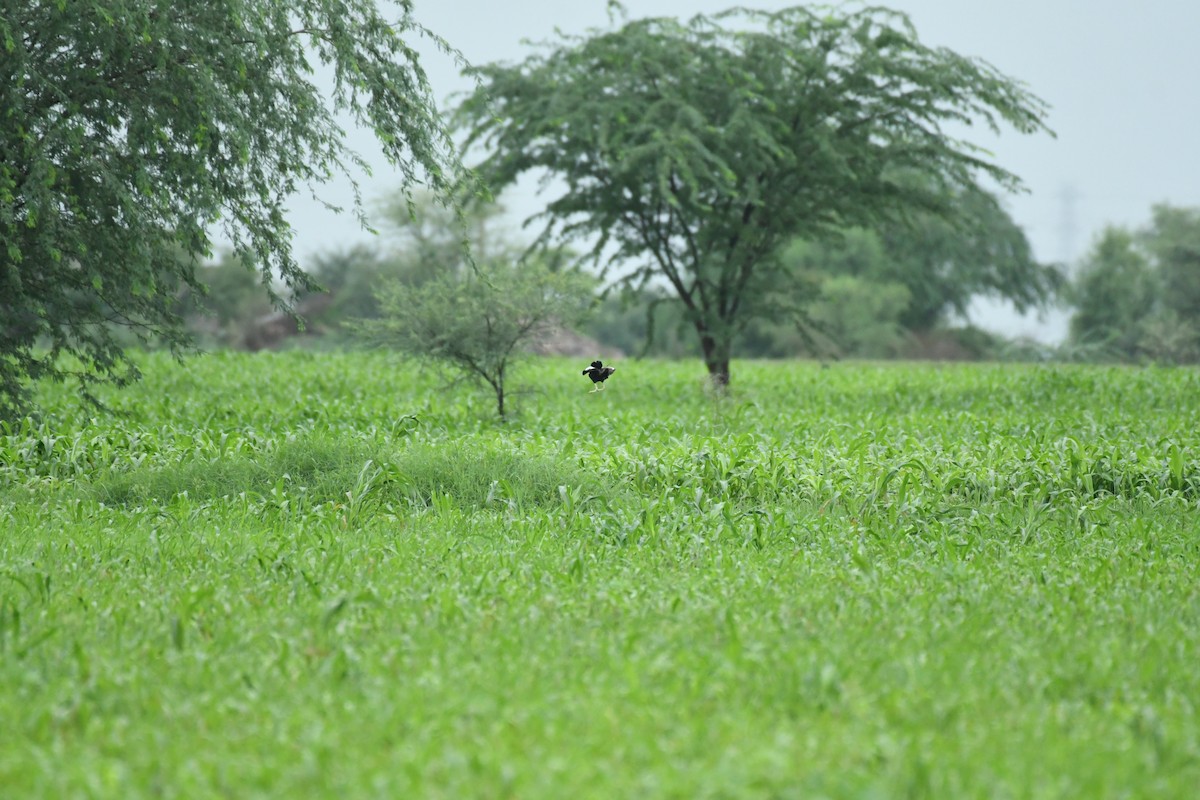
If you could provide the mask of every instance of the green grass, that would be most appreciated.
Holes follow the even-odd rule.
[[[1192,370],[1073,367],[737,363],[731,398],[705,393],[699,365],[626,361],[605,392],[590,394],[573,361],[534,361],[513,423],[495,423],[488,396],[442,386],[386,354],[209,355],[184,366],[147,356],[145,383],[108,397],[109,416],[82,409],[59,387],[43,387],[43,417],[0,430],[0,780],[6,797],[202,798],[207,797],[768,797],[1191,797],[1200,775],[1200,425],[1200,374]]]

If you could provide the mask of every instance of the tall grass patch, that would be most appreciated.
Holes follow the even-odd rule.
[[[416,443],[397,449],[389,463],[390,472],[410,501],[422,505],[429,505],[444,497],[463,509],[477,509],[500,505],[522,508],[556,505],[566,497],[614,500],[621,491],[612,483],[558,457],[521,451],[511,446],[441,441]]]
[[[147,465],[120,472],[110,471],[92,483],[88,495],[107,506],[165,504],[178,499],[202,502],[241,497],[288,497],[311,504],[352,502],[369,492],[372,500],[426,507],[446,501],[463,511],[502,508],[528,508],[558,504],[566,495],[576,499],[603,498],[610,500],[620,492],[614,485],[559,457],[478,442],[406,442],[389,447],[322,437],[283,440],[254,451],[165,465]]]
[[[282,490],[302,494],[314,502],[338,501],[353,489],[364,466],[373,457],[370,448],[359,442],[314,437],[299,439],[287,439],[259,450],[201,460],[192,459],[169,465],[137,467],[128,471],[110,472],[96,481],[90,489],[96,500],[111,505],[143,504],[149,502],[165,503],[179,497],[205,501],[249,495],[266,495]]]

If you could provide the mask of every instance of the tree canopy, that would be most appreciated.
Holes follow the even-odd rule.
[[[965,318],[972,299],[982,295],[1010,301],[1019,312],[1047,305],[1064,282],[1059,266],[1037,262],[1025,234],[993,194],[976,186],[954,193],[953,209],[948,213],[916,212],[903,221],[884,221],[873,228],[848,230],[835,238],[813,242],[800,241],[789,247],[780,260],[791,269],[785,277],[793,281],[795,272],[828,278],[853,277],[877,286],[898,285],[907,291],[901,305],[894,310],[896,322],[905,330],[922,333],[946,324],[954,315]]]
[[[920,212],[949,215],[957,194],[988,180],[1003,190],[1020,188],[1020,180],[977,147],[951,133],[960,124],[982,123],[997,132],[1005,125],[1025,134],[1045,130],[1045,105],[1024,86],[983,61],[921,44],[906,15],[880,8],[831,12],[795,7],[772,13],[739,9],[682,22],[667,18],[637,20],[578,36],[562,34],[517,64],[490,64],[474,69],[482,84],[456,108],[456,124],[467,133],[468,144],[485,149],[480,175],[498,190],[530,172],[558,179],[563,188],[541,215],[543,240],[578,240],[605,268],[621,267],[620,279],[630,286],[663,280],[672,288],[697,333],[708,370],[718,383],[728,382],[731,341],[751,319],[773,312],[762,284],[771,279],[779,246],[796,236],[816,240],[852,226],[871,226]]]
[[[196,259],[210,255],[213,235],[222,235],[270,292],[273,279],[292,289],[310,285],[293,258],[285,203],[299,189],[318,185],[364,161],[344,143],[344,120],[371,129],[405,185],[423,182],[444,195],[457,179],[457,162],[409,37],[428,34],[411,16],[412,0],[396,2],[398,19],[388,21],[373,0],[300,0],[284,4],[259,0],[217,0],[201,3],[136,0],[90,3],[49,0],[0,0],[0,328],[0,406],[15,407],[26,377],[77,375],[84,381],[137,377],[113,324],[163,338],[177,349],[187,342],[171,300],[183,286],[200,289]],[[78,355],[78,367],[63,366],[63,353]],[[332,88],[322,88],[320,69],[332,78]]]
[[[1154,206],[1149,224],[1134,232],[1113,225],[1104,230],[1083,260],[1069,290],[1075,311],[1070,322],[1071,341],[1088,355],[1124,360],[1151,359],[1172,362],[1194,362],[1200,358],[1200,209],[1163,205]]]
[[[880,277],[903,284],[912,298],[899,319],[908,330],[927,331],[946,322],[951,315],[965,317],[972,299],[982,295],[1010,301],[1019,313],[1048,304],[1064,281],[1059,266],[1037,262],[1025,232],[1004,209],[998,196],[972,185],[952,194],[953,210],[948,214],[921,213],[908,223],[881,225],[877,231],[887,258]]]

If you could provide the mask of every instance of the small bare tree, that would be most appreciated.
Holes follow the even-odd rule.
[[[417,287],[395,284],[383,287],[377,294],[382,317],[360,322],[357,330],[370,340],[422,360],[444,366],[494,390],[499,417],[505,419],[507,383],[514,363],[528,351],[526,346],[557,324],[570,324],[582,316],[593,296],[594,278],[575,271],[552,271],[539,261],[520,262],[496,259],[476,264],[476,268],[449,272]]]

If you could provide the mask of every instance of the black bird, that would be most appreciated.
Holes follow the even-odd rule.
[[[592,362],[588,368],[583,370],[581,374],[590,377],[594,384],[593,392],[603,390],[605,381],[616,371],[616,367],[605,367],[600,359]]]

